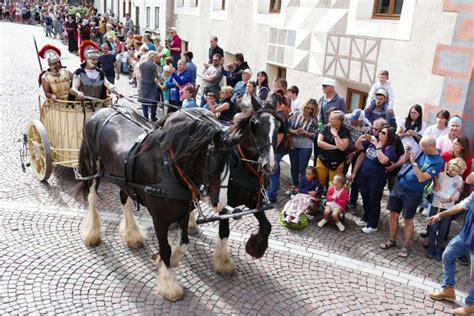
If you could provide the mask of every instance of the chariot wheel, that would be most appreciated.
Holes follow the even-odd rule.
[[[52,152],[48,137],[47,131],[43,124],[38,120],[33,120],[28,126],[27,134],[28,146],[28,151],[31,165],[34,171],[36,178],[40,181],[47,181],[51,175],[52,169]]]

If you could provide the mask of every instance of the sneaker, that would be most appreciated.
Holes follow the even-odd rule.
[[[363,227],[362,229],[362,233],[363,232],[367,234],[374,233],[372,232],[377,232],[378,230],[377,228],[367,227]]]
[[[337,222],[336,225],[340,232],[343,232],[345,229],[344,225],[340,222]]]
[[[423,209],[423,211],[421,213],[423,216],[428,217],[429,213],[429,208],[425,208],[427,209]]]
[[[435,251],[430,247],[428,247],[426,251],[426,257],[430,259],[432,259],[434,257],[435,253]]]
[[[317,226],[321,228],[328,222],[327,220],[323,218],[322,220],[318,222]]]
[[[430,294],[431,299],[436,300],[445,300],[453,302],[455,302],[455,298],[456,299],[454,287],[450,286],[443,288],[442,289],[438,291],[434,291],[434,292]]]
[[[423,205],[419,205],[417,208],[416,212],[419,213],[423,211],[424,210],[424,206]]]
[[[457,308],[452,311],[454,315],[464,315],[462,316],[473,315],[474,313],[474,304],[471,304],[467,305]]]
[[[360,219],[356,221],[355,224],[360,227],[367,227],[368,223],[365,221],[361,219]]]
[[[419,235],[420,235],[420,237],[424,238],[428,237],[428,233],[427,230],[423,230],[425,231],[421,231]]]

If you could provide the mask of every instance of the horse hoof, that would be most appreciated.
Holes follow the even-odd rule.
[[[83,237],[83,241],[86,246],[89,247],[94,247],[98,246],[101,242],[101,238],[96,236],[90,237],[90,236],[88,237]]]
[[[184,296],[184,289],[182,286],[174,289],[173,291],[163,292],[160,291],[160,294],[166,299],[173,302],[179,300],[181,300]]]
[[[127,243],[128,247],[132,248],[133,249],[139,249],[144,247],[144,245],[143,241],[139,240],[135,241],[128,241]]]
[[[268,239],[263,238],[258,234],[252,234],[248,241],[247,240],[246,246],[245,248],[247,253],[254,258],[257,259],[261,258],[264,254],[268,246]]]
[[[228,259],[222,262],[216,262],[216,260],[214,260],[214,268],[215,272],[221,275],[228,275],[232,274],[235,270],[235,265],[234,261],[230,258],[228,258]]]
[[[187,230],[189,235],[194,235],[192,236],[198,235],[200,231],[199,227],[192,227],[194,228],[188,227],[188,229]]]

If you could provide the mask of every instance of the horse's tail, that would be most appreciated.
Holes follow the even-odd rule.
[[[84,129],[83,140],[80,148],[79,157],[79,165],[78,170],[81,176],[85,177],[97,174],[97,164],[96,166],[97,159],[94,159],[93,155],[90,149],[89,142],[88,144],[86,132]],[[81,193],[86,202],[89,193],[89,189],[93,182],[91,178],[90,180],[82,180],[77,186],[75,192],[77,198]]]

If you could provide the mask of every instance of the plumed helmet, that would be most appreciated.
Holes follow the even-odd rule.
[[[38,53],[39,57],[40,57],[47,60],[50,66],[54,63],[60,61],[61,51],[56,47],[52,45],[48,44],[44,46],[43,46],[39,52]]]
[[[85,59],[92,57],[98,57],[99,55],[99,49],[98,45],[95,42],[87,40],[83,41],[80,47],[80,59],[82,63]]]

